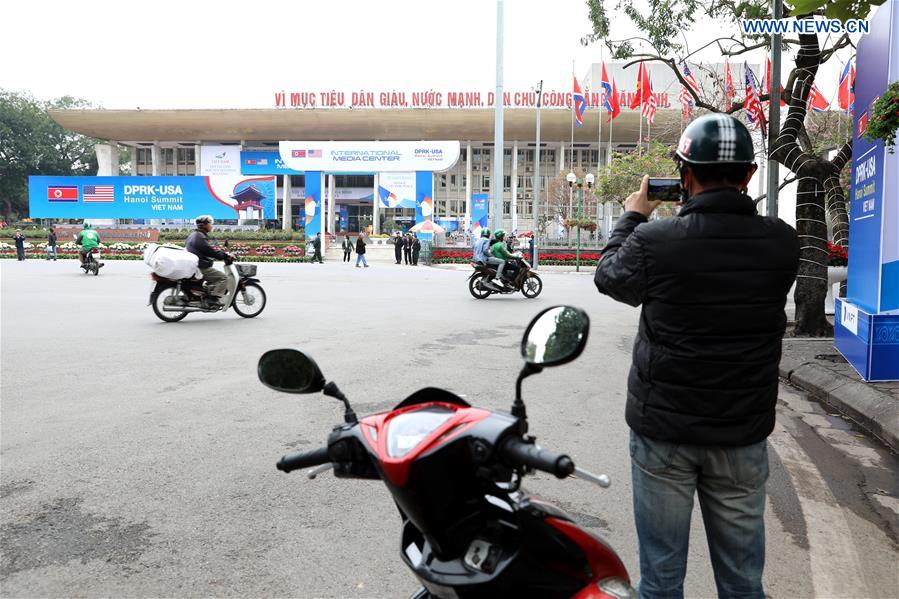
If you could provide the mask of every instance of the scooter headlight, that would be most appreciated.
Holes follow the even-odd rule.
[[[599,581],[597,585],[600,591],[611,597],[618,599],[637,599],[637,593],[628,582],[618,577],[610,577]]]
[[[390,423],[387,430],[387,450],[390,457],[399,458],[404,456],[417,446],[431,433],[438,428],[452,416],[453,411],[447,408],[436,406],[432,406],[405,413],[394,418]]]

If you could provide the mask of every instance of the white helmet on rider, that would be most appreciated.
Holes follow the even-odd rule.
[[[214,224],[214,218],[210,215],[202,215],[198,216],[195,220],[196,225],[207,224]]]

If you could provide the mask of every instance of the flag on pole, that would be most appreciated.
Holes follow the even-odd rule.
[[[824,95],[820,91],[814,82],[808,96],[807,106],[807,110],[811,110],[815,112],[822,112],[829,107],[829,103]]]
[[[848,113],[853,111],[854,105],[854,88],[856,72],[853,64],[849,61],[846,65],[841,75],[839,84],[838,99],[840,108]]]
[[[755,76],[748,64],[744,61],[744,74],[746,94],[744,105],[748,117],[751,122],[762,129],[763,135],[767,125],[764,111],[759,98],[759,92],[756,83]]]
[[[687,86],[682,86],[681,92],[679,98],[683,108],[684,115],[689,119],[692,115],[692,109],[694,105],[694,99],[690,92],[691,89],[698,94],[698,86],[696,81],[686,62],[681,60],[681,68],[684,79],[687,83]]]
[[[724,92],[725,90],[725,110],[730,110],[732,106],[734,93],[734,87],[729,62],[726,60],[725,65]]]
[[[629,107],[635,109],[648,101],[651,94],[648,71],[643,62],[640,62],[638,72],[636,86],[636,92]]]
[[[577,127],[580,128],[583,124],[583,115],[586,108],[586,102],[585,97],[575,76],[573,78],[573,109]]]
[[[762,93],[770,96],[771,92],[771,65],[770,58],[766,56],[766,63],[762,83]],[[780,85],[781,93],[780,106],[786,106],[786,102],[783,100],[784,92],[784,87]],[[765,107],[769,106],[769,102],[765,102]]]
[[[620,114],[620,108],[618,96],[614,81],[609,79],[603,62],[602,69],[601,85],[605,92],[605,100],[604,104],[605,108],[609,113],[612,120]]]
[[[653,124],[656,112],[657,102],[655,96],[652,92],[651,80],[647,79],[647,83],[646,88],[648,97],[643,105],[642,116],[648,119],[649,125]]]

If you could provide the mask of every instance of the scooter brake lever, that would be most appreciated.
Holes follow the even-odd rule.
[[[596,475],[591,473],[576,466],[573,475],[575,477],[598,485],[603,488],[608,488],[611,483],[610,479],[606,474]]]
[[[332,463],[328,463],[316,467],[311,469],[307,472],[307,477],[312,480],[316,478],[320,474],[334,467]]]

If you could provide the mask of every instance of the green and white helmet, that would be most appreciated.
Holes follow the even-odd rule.
[[[491,231],[490,229],[485,227],[481,229],[481,237],[484,237],[489,239],[491,236]]]
[[[494,237],[496,240],[500,240],[504,239],[505,235],[505,231],[502,229],[497,229],[494,233]]]

